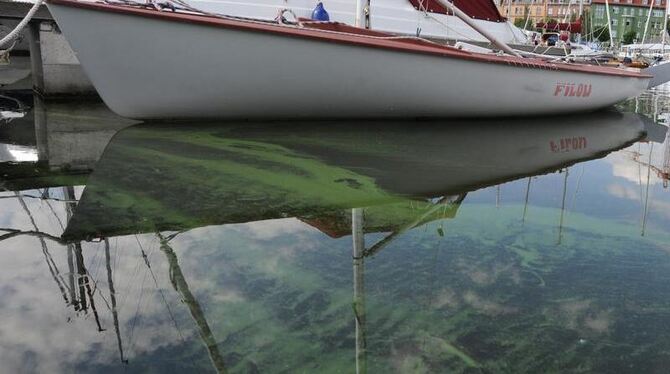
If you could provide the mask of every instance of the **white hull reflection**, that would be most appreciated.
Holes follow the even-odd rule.
[[[504,123],[498,121],[462,122],[367,122],[275,124],[268,123],[148,125],[135,126],[121,131],[109,144],[91,177],[64,237],[70,239],[120,235],[145,231],[181,230],[197,226],[218,225],[290,217],[302,217],[311,213],[396,203],[409,198],[417,201],[465,194],[469,191],[532,175],[552,172],[584,160],[601,157],[644,136],[647,119],[639,115],[604,112],[591,115],[557,118],[543,121],[527,120]],[[181,181],[190,186],[189,198],[170,191]],[[142,203],[146,198],[159,203],[148,207]],[[138,212],[139,221],[128,216],[128,211]],[[109,196],[121,197],[122,204]],[[157,170],[155,175],[146,170]]]

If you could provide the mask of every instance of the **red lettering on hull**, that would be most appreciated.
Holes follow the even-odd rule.
[[[562,96],[567,97],[590,97],[592,90],[592,84],[562,83],[557,83],[554,92],[554,96],[558,96],[562,94]]]
[[[585,149],[587,146],[587,139],[582,136],[578,137],[574,137],[562,138],[555,140],[550,140],[549,145],[550,149],[552,153],[561,153],[568,152]]]

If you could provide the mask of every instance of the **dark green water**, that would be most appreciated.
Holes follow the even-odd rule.
[[[668,373],[670,364],[670,192],[667,188],[670,157],[664,119],[670,105],[667,92],[653,91],[605,112],[556,118],[476,121],[369,121],[327,122],[134,124],[114,117],[101,104],[33,103],[34,110],[0,127],[0,373],[366,373]]]

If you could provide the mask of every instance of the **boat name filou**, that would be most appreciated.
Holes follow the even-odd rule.
[[[591,94],[592,88],[591,84],[562,83],[557,83],[556,86],[554,96],[558,96],[561,94],[566,97],[568,96],[585,97],[589,97]]]
[[[563,152],[567,152],[584,149],[587,147],[587,141],[586,137],[581,136],[579,137],[575,137],[561,138],[556,141],[550,140],[550,146],[551,152],[556,153]]]

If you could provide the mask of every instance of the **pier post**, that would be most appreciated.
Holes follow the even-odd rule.
[[[40,36],[40,21],[34,21],[29,23],[26,29],[27,31],[29,41],[30,57],[31,67],[33,79],[33,89],[40,94],[44,94],[44,72]]]

